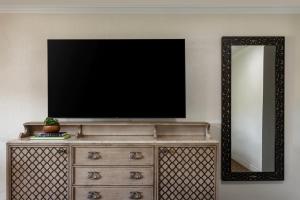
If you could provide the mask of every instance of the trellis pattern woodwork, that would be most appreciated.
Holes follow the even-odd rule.
[[[10,147],[10,174],[10,183],[11,185],[10,198],[12,200],[68,200],[68,194],[68,147],[38,147],[18,146],[16,147]]]
[[[215,200],[216,198],[215,190],[216,184],[215,176],[216,168],[215,163],[216,147],[159,147],[159,190],[158,192],[159,200]]]

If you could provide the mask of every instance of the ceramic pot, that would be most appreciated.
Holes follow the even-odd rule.
[[[60,128],[60,126],[59,125],[45,126],[47,125],[43,126],[43,131],[46,133],[55,133],[59,132]]]

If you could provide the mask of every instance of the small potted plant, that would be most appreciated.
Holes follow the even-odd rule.
[[[44,121],[43,131],[46,133],[55,133],[59,132],[60,128],[60,125],[58,120],[51,117],[47,117]]]

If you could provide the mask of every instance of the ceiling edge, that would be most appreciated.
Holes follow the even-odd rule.
[[[156,6],[154,5],[135,5],[103,5],[105,6],[99,5],[0,5],[0,13],[25,13],[48,14],[300,14],[300,6],[292,7],[229,7],[219,7],[213,6],[209,7],[205,7],[197,5],[193,6],[194,5],[181,5],[171,6],[165,5],[161,6],[161,5]]]

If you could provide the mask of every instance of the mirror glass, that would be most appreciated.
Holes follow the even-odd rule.
[[[275,170],[275,94],[275,56],[276,46],[251,45],[237,46],[232,45],[231,48],[231,172],[271,172]]]

